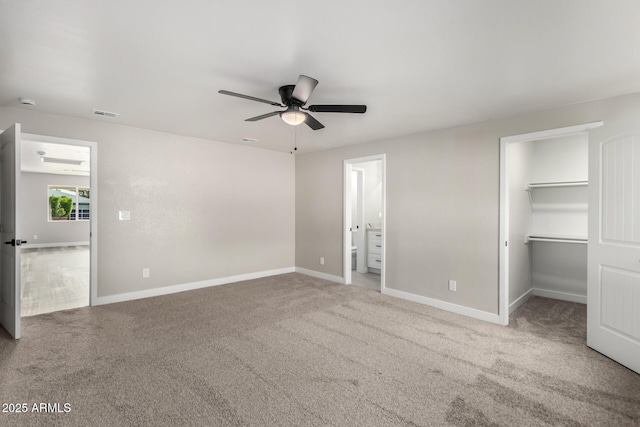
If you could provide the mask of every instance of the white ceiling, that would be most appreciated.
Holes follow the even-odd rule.
[[[112,122],[234,143],[246,136],[260,140],[253,145],[290,152],[295,131],[301,152],[431,130],[577,102],[640,91],[640,2],[636,0],[437,0],[374,1],[366,0],[324,1],[260,1],[86,0],[0,0],[0,104],[25,108],[16,101],[19,96],[37,100],[35,110]],[[308,104],[366,103],[369,111],[363,115],[314,113],[327,128],[315,132],[304,125],[294,128],[285,124],[276,116],[255,123],[243,119],[276,110],[273,106],[217,94],[222,89],[278,101],[277,88],[284,84],[294,84],[300,73],[320,80]],[[90,115],[93,108],[121,113],[115,120]]]
[[[29,172],[59,174],[60,175],[72,175],[89,176],[90,170],[90,151],[89,147],[60,144],[41,142],[25,139],[21,139],[21,171]],[[82,161],[81,165],[47,162],[41,162],[42,156],[55,159],[72,160]],[[44,155],[38,154],[44,151]]]

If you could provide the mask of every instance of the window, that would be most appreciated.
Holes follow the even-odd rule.
[[[90,220],[90,189],[85,187],[65,186],[58,186],[50,185],[48,188],[48,221],[67,221]]]

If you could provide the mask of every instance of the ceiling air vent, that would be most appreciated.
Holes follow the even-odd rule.
[[[93,112],[94,116],[95,115],[107,117],[114,118],[118,116],[119,114],[117,113],[94,109]]]

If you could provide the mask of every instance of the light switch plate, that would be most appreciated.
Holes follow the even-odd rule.
[[[130,220],[130,211],[119,211],[119,220]]]

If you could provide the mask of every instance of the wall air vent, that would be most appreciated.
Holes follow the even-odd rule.
[[[118,116],[119,114],[117,113],[94,109],[93,112],[94,116],[95,115],[107,117],[114,118]]]

